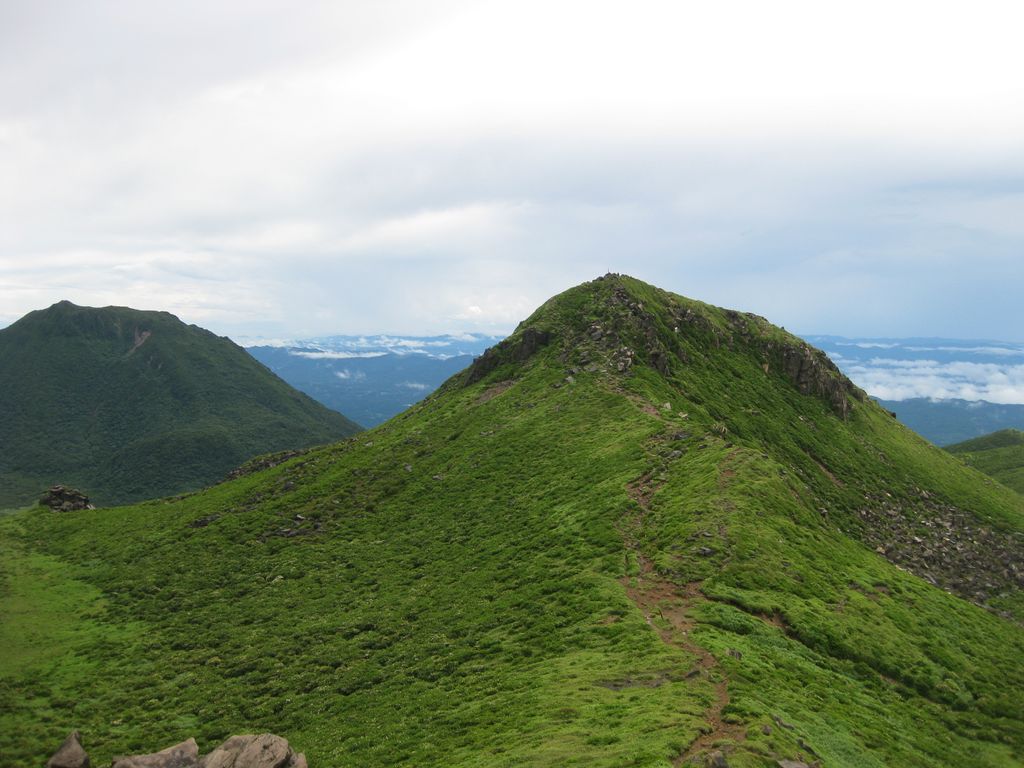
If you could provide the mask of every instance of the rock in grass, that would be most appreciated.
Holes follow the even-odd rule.
[[[46,768],[89,768],[90,760],[81,743],[81,736],[79,732],[73,731],[66,738],[58,750],[46,764]]]
[[[272,734],[233,736],[204,758],[200,764],[200,768],[308,768],[304,754],[295,754],[285,739]]]
[[[204,757],[200,758],[196,740],[192,738],[156,753],[115,758],[111,768],[309,768],[304,754],[295,753],[284,738],[271,734],[266,734],[233,736]],[[68,736],[57,752],[47,763],[47,768],[90,768],[89,758],[82,747],[80,734],[76,730]]]
[[[54,485],[38,500],[40,504],[54,510],[63,512],[95,509],[86,495],[79,490],[61,485]]]
[[[112,768],[199,768],[200,764],[197,743],[193,737],[183,742],[156,753],[143,755],[121,757],[115,758]]]

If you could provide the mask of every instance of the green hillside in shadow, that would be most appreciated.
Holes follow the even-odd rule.
[[[96,763],[196,736],[203,751],[232,733],[270,731],[283,735],[316,766],[777,766],[779,759],[857,768],[1020,765],[1024,757],[1024,607],[1020,579],[1024,500],[912,433],[847,381],[824,355],[758,317],[691,301],[626,277],[610,275],[562,293],[542,306],[509,337],[423,402],[372,431],[180,499],[62,515],[35,508],[0,520],[0,752],[17,765],[39,765],[71,728],[81,729]]]
[[[114,307],[94,309],[63,302],[29,314],[0,333],[0,508],[31,504],[48,485],[64,482],[81,488],[100,504],[122,503],[192,490],[222,479],[228,471],[257,454],[327,443],[358,432],[358,426],[290,387],[229,340],[182,322],[171,314]]]
[[[1024,432],[1014,429],[1005,429],[977,438],[946,447],[948,451],[955,454],[968,464],[1020,493],[1024,493]]]

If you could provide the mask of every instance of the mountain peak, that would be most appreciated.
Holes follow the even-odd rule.
[[[514,378],[516,368],[531,364],[535,357],[571,369],[590,369],[631,376],[638,367],[652,369],[663,377],[677,381],[686,369],[701,366],[714,368],[725,356],[738,354],[756,360],[764,376],[781,375],[802,394],[822,397],[839,417],[848,418],[852,400],[864,401],[867,395],[846,378],[824,353],[755,314],[716,307],[663,290],[626,275],[610,273],[561,293],[546,302],[519,326],[512,335],[479,357],[461,378],[465,386],[489,377]]]
[[[6,415],[0,428],[0,507],[24,503],[57,481],[83,488],[102,505],[191,489],[218,480],[252,455],[276,450],[302,448],[354,434],[359,427],[285,384],[237,345],[166,313],[119,307],[91,308],[64,301],[30,313],[0,332],[0,411]]]

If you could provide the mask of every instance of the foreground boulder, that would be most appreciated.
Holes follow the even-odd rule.
[[[122,757],[115,758],[112,768],[196,768],[199,764],[198,746],[193,737],[185,741],[154,754]]]
[[[81,737],[78,731],[72,731],[58,750],[46,764],[46,768],[89,768],[90,760],[81,743]]]
[[[272,734],[234,736],[229,739],[203,759],[200,764],[201,768],[308,768],[304,754],[295,754],[285,739]]]
[[[111,768],[309,768],[303,753],[296,754],[291,748],[287,740],[272,734],[233,736],[206,756],[200,758],[197,744],[194,738],[152,754],[116,757]],[[90,768],[90,761],[81,744],[81,736],[76,730],[68,736],[57,752],[47,763],[47,768]]]
[[[41,505],[46,506],[56,511],[72,511],[90,509],[95,509],[86,495],[79,490],[60,485],[55,485],[42,495],[39,501]]]

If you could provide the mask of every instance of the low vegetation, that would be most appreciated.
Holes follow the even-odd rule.
[[[1020,493],[1024,493],[1024,432],[1014,429],[1007,429],[950,446],[946,449],[959,456],[963,461]]]
[[[702,766],[718,754],[731,766],[772,766],[781,758],[832,766],[1018,766],[1024,758],[1024,601],[1013,573],[978,595],[947,574],[942,546],[927,560],[876,550],[870,522],[883,513],[908,543],[929,527],[930,501],[963,512],[1013,545],[1024,530],[1024,500],[901,426],[798,340],[759,318],[702,305],[624,277],[610,276],[568,291],[544,305],[502,344],[414,408],[371,431],[187,496],[118,508],[60,514],[35,507],[0,519],[0,752],[16,764],[38,764],[74,727],[89,735],[94,761],[195,735],[204,751],[236,732],[279,732],[315,766]]]

